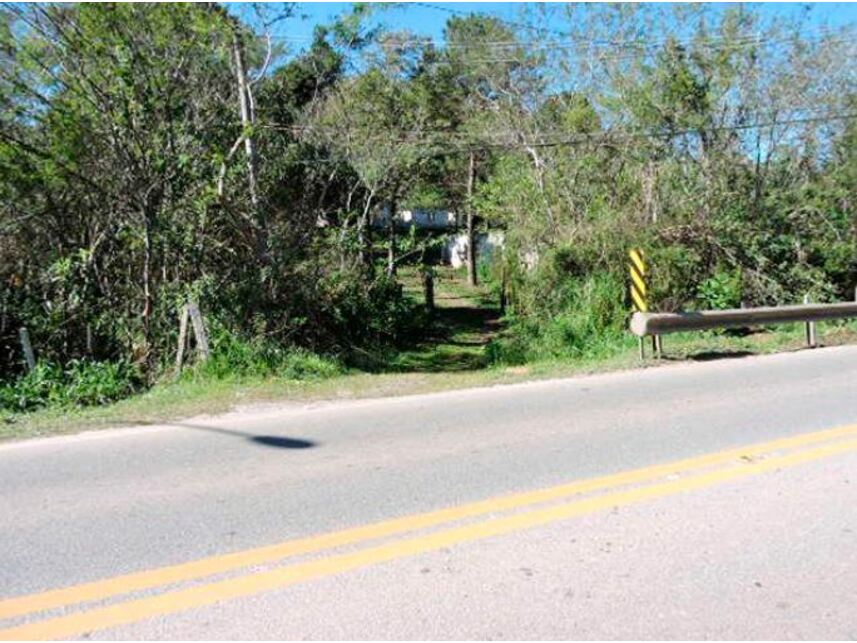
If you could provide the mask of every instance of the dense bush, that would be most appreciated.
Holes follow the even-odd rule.
[[[713,310],[722,309],[739,308],[742,301],[742,283],[740,271],[729,271],[719,270],[700,284],[697,298],[701,309]]]
[[[249,339],[244,339],[217,323],[210,325],[210,338],[211,358],[188,370],[187,376],[198,378],[212,378],[219,379],[249,377],[278,377],[295,380],[320,379],[342,373],[344,369],[340,362],[332,358],[324,358],[303,349],[285,347],[279,342],[258,335]]]
[[[489,357],[495,363],[513,364],[536,360],[563,358],[582,358],[602,356],[617,349],[624,335],[623,326],[626,316],[623,282],[608,275],[589,277],[568,277],[553,287],[563,295],[554,301],[549,309],[510,314],[508,330],[504,335],[488,346]]]
[[[8,412],[21,412],[47,407],[78,407],[102,404],[123,398],[139,388],[141,383],[140,373],[126,362],[104,362],[81,360],[72,360],[64,367],[48,362],[40,362],[33,371],[0,386],[0,410]]]
[[[97,405],[119,400],[141,389],[145,383],[138,369],[124,361],[110,362],[87,360],[72,360],[64,367],[52,362],[40,361],[34,370],[0,386],[0,412],[17,413],[46,408],[71,408]],[[230,331],[215,321],[210,326],[211,357],[208,361],[188,364],[182,377],[196,379],[218,379],[252,377],[273,377],[299,381],[322,379],[342,374],[345,370],[341,362],[333,358],[320,356],[300,348],[285,349],[280,343],[258,336],[246,341]]]

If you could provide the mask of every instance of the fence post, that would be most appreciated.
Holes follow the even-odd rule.
[[[187,344],[187,335],[189,314],[187,305],[182,307],[180,319],[180,323],[178,345],[176,361],[176,375],[180,374],[182,368],[184,355]]]
[[[203,322],[202,315],[199,311],[199,307],[196,304],[192,303],[187,305],[187,311],[190,316],[191,325],[193,326],[193,334],[196,339],[196,347],[199,352],[199,357],[202,362],[208,359],[212,352],[208,348],[208,335],[205,331],[205,323]]]
[[[813,348],[817,347],[817,335],[816,322],[810,321],[806,323],[806,338],[808,347]],[[804,294],[804,304],[810,304],[810,298],[809,294]]]
[[[209,358],[210,354],[207,335],[202,316],[196,303],[190,303],[187,308],[192,324],[198,350],[199,350],[201,360],[205,361]]]
[[[433,312],[435,307],[434,296],[434,277],[432,268],[429,266],[425,266],[423,272],[423,283],[424,291],[425,307],[428,312]]]
[[[19,331],[20,340],[27,366],[29,371],[33,371],[36,366],[36,362],[34,353],[27,328],[22,326]]]

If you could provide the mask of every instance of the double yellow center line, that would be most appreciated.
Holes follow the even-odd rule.
[[[701,488],[850,451],[857,450],[857,434],[856,424],[614,474],[429,512],[156,569],[143,571],[40,593],[0,600],[0,620],[16,619],[60,608],[80,606],[78,610],[0,629],[0,639],[36,639],[69,638],[95,630],[113,627],[289,586],[296,583],[475,540],[505,534],[605,509]],[[86,606],[87,603],[243,570],[241,575],[139,597],[128,597],[106,605]],[[359,549],[258,571],[246,568],[274,565],[290,557],[328,551],[350,545],[368,545]],[[557,504],[564,499],[595,492],[606,492]],[[449,524],[481,517],[480,521],[454,526]],[[370,542],[396,536],[403,537],[375,545]],[[437,527],[447,528],[417,535],[413,533]],[[489,517],[502,512],[513,512],[500,517]]]

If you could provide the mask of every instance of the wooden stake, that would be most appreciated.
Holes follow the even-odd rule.
[[[198,307],[195,303],[191,303],[187,307],[192,324],[197,347],[199,352],[201,361],[205,361],[210,357],[210,353],[208,341],[203,319]]]
[[[36,362],[34,353],[27,328],[21,327],[19,330],[20,340],[25,358],[26,363],[29,371],[33,371],[36,366]]]
[[[187,344],[187,336],[189,312],[187,306],[183,306],[181,312],[179,334],[176,362],[176,374],[178,375],[181,371],[183,363],[184,354]]]
[[[424,291],[425,307],[428,312],[433,312],[435,307],[434,296],[434,280],[432,268],[428,266],[423,266],[423,283]]]

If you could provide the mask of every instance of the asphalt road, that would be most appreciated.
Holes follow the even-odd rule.
[[[403,398],[264,408],[167,426],[115,430],[0,445],[0,638],[777,638],[857,638],[857,347],[843,347]]]

